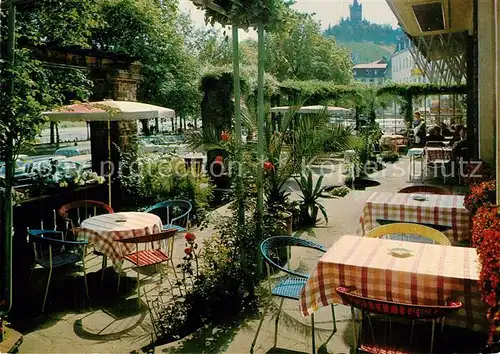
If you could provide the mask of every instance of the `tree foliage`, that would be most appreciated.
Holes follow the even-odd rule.
[[[357,42],[371,42],[379,44],[386,44],[391,45],[397,43],[397,37],[403,34],[401,28],[394,29],[389,25],[376,24],[365,20],[358,23],[353,22],[349,20],[343,19],[337,25],[333,26],[329,25],[329,27],[324,31],[324,35],[328,37],[333,37],[340,42],[349,42],[354,40]]]
[[[241,0],[237,1],[231,0],[216,0],[212,2],[221,10],[225,12],[224,14],[212,8],[206,8],[205,17],[206,22],[212,25],[218,23],[224,26],[229,26],[234,24],[241,28],[247,29],[250,27],[256,27],[258,23],[262,23],[267,30],[273,30],[279,21],[283,19],[282,12],[287,5],[292,2],[280,0]]]
[[[18,47],[15,51],[15,63],[13,67],[9,67],[7,61],[2,61],[0,69],[0,85],[5,89],[8,78],[13,78],[14,89],[13,96],[9,97],[7,90],[2,89],[0,93],[0,101],[3,108],[0,123],[0,147],[5,147],[5,139],[9,136],[14,139],[14,152],[17,152],[22,145],[33,140],[37,135],[45,119],[41,116],[42,112],[74,100],[86,100],[90,97],[92,84],[85,70],[56,68],[45,66],[33,56],[29,46],[52,45],[73,45],[84,46],[89,43],[85,41],[85,33],[100,25],[99,20],[91,19],[96,9],[91,1],[70,1],[60,5],[64,8],[71,3],[76,6],[65,18],[60,18],[56,15],[52,16],[53,6],[59,5],[59,1],[45,0],[40,2],[38,6],[20,11],[16,24],[16,43]],[[3,39],[7,37],[6,12],[1,12],[1,35]],[[60,28],[67,25],[67,30],[63,33]],[[0,148],[0,156],[3,160],[3,152]]]
[[[285,10],[287,20],[280,23],[276,30],[267,36],[266,47],[266,69],[280,81],[289,79],[296,80],[317,80],[332,81],[338,84],[348,84],[352,79],[352,64],[349,53],[341,47],[337,45],[334,39],[325,38],[321,33],[320,24],[312,18],[311,14],[301,13],[292,9]]]
[[[139,100],[172,108],[180,115],[187,115],[196,114],[199,109],[199,93],[196,86],[196,59],[186,51],[183,37],[177,28],[178,5],[175,0],[166,1],[146,0],[104,0],[101,11],[105,24],[104,28],[95,31],[93,35],[93,46],[97,49],[109,52],[126,54],[138,60],[142,65],[141,74],[145,77],[139,87],[138,96]]]

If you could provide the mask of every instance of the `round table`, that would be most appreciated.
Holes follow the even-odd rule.
[[[128,238],[143,236],[160,232],[162,229],[162,221],[158,216],[150,213],[140,212],[120,212],[118,213],[100,215],[86,219],[81,224],[81,228],[78,233],[78,237],[88,239],[89,243],[95,246],[96,249],[112,260],[115,267],[120,266],[122,259],[136,247],[132,244],[118,242],[118,240]]]

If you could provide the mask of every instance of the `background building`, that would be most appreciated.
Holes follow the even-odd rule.
[[[380,85],[384,84],[386,80],[387,68],[387,61],[384,59],[380,59],[380,60],[365,64],[358,64],[353,67],[353,73],[355,80],[361,82],[372,85]]]
[[[410,51],[411,46],[413,45],[410,40],[406,35],[398,36],[398,40],[395,51],[391,56],[390,61],[391,77],[393,82],[398,84],[413,83],[429,83],[428,79],[418,67]]]
[[[355,24],[359,23],[363,20],[362,13],[362,5],[357,2],[359,1],[355,0],[354,1],[352,5],[349,5],[350,11],[350,18],[351,22]]]

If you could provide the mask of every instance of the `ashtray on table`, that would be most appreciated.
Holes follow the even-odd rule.
[[[400,258],[406,258],[412,256],[413,256],[413,251],[409,249],[403,248],[392,248],[388,250],[390,251],[389,252],[392,256]]]
[[[115,220],[115,222],[126,222],[127,220],[128,219],[124,216],[120,216],[122,217],[117,217]]]
[[[417,201],[425,201],[429,199],[426,196],[422,195],[415,195],[417,196],[413,196],[412,200],[413,199]]]

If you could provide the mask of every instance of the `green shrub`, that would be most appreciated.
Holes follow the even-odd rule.
[[[344,197],[351,191],[350,188],[349,188],[345,186],[340,186],[333,189],[329,192],[330,196],[337,197]]]
[[[381,156],[382,157],[382,161],[386,163],[394,163],[398,161],[399,159],[399,154],[391,151],[386,151],[388,152],[383,152]]]
[[[208,182],[208,179],[194,170],[187,170],[183,159],[177,156],[168,154],[159,155],[145,155],[138,156],[136,164],[127,165],[126,173],[122,173],[121,178],[121,184],[125,188],[127,204],[132,208],[139,208],[148,206],[165,200],[178,199],[188,200],[192,203],[193,209],[190,215],[190,219],[194,224],[198,224],[203,220],[207,210],[209,200],[212,194],[212,188]]]

